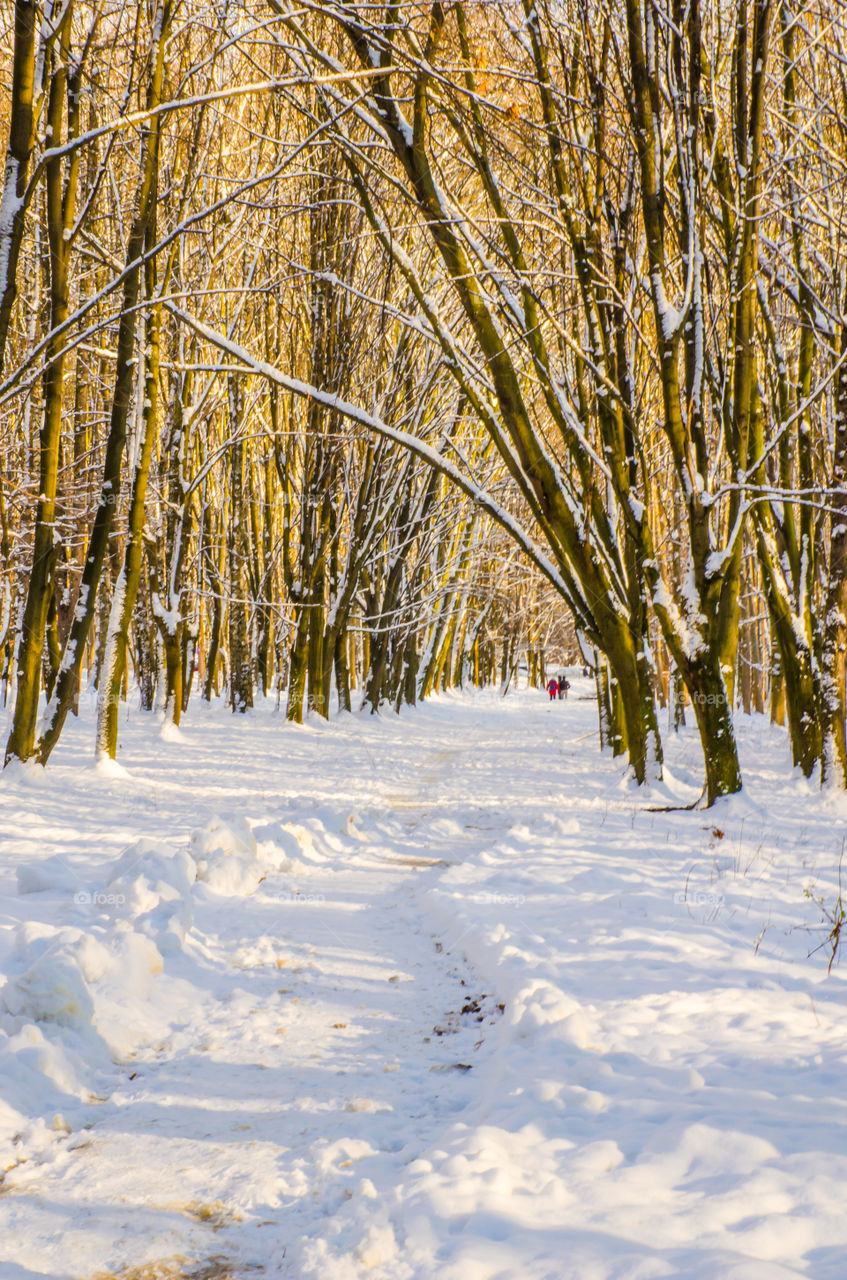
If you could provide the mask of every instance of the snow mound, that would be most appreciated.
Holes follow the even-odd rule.
[[[56,855],[34,862],[24,863],[16,868],[18,893],[22,895],[46,891],[75,892],[83,888],[82,881],[76,872],[61,855]]]
[[[116,1062],[123,1060],[158,1026],[152,1002],[155,975],[162,970],[162,958],[153,941],[124,922],[97,924],[88,930],[29,922],[19,927],[6,966],[8,972],[0,996],[0,1172],[42,1154],[59,1134],[86,1121],[87,1113],[79,1105],[98,1100],[109,1089]],[[49,1122],[55,1112],[62,1123]]]
[[[308,825],[276,821],[252,828],[245,819],[215,816],[206,826],[192,831],[190,838],[191,855],[196,867],[196,877],[215,893],[222,895],[243,896],[251,894],[265,878],[268,871],[299,873],[305,870],[305,863],[325,862],[328,856],[317,848],[318,843],[325,845],[334,851],[340,847],[336,838],[326,827],[320,816],[309,818]]]
[[[20,927],[10,961],[11,974],[0,991],[0,1010],[23,1023],[51,1024],[72,1030],[85,1039],[93,1030],[120,1055],[125,1049],[129,1037],[124,1033],[115,1034],[112,1018],[99,1019],[95,992],[102,985],[105,994],[125,1006],[132,1001],[147,1002],[152,994],[151,977],[162,970],[162,957],[151,939],[129,929],[102,930],[102,939],[77,928],[28,923]]]
[[[193,922],[192,892],[198,875],[196,863],[187,850],[178,850],[163,842],[143,838],[124,852],[118,860],[108,882],[108,897],[121,912],[135,917],[137,929],[155,939],[161,951],[180,949]]]
[[[191,833],[187,848],[150,838],[138,839],[105,867],[83,879],[63,856],[55,855],[16,867],[18,895],[51,894],[58,899],[60,914],[50,924],[28,921],[11,936],[0,977],[0,1174],[24,1163],[49,1158],[57,1140],[90,1122],[92,1109],[115,1089],[117,1064],[135,1055],[143,1044],[159,1040],[168,1021],[168,1001],[183,999],[175,988],[158,986],[166,955],[183,950],[198,903],[198,892],[237,897],[252,894],[269,872],[301,872],[312,855],[316,836],[308,829],[274,821],[256,832],[240,817],[216,817]]]
[[[0,992],[0,1003],[6,1012],[20,1018],[80,1029],[89,1027],[94,1022],[94,1004],[88,984],[103,976],[109,966],[109,955],[97,940],[78,929],[26,924],[20,928],[12,962],[20,971],[9,978]]]
[[[303,831],[286,823],[272,822],[254,829],[253,834],[257,842],[257,854],[264,864],[276,871],[294,872],[303,871],[303,864],[299,861],[304,848]]]
[[[215,816],[204,828],[193,830],[190,837],[191,853],[196,865],[197,879],[205,883],[212,892],[223,895],[246,896],[253,892],[265,876],[265,868],[259,858],[257,841],[248,823],[242,819],[231,819],[227,821]]]
[[[196,868],[193,858],[184,850],[178,850],[163,842],[146,838],[142,838],[121,855],[112,872],[109,883],[112,888],[121,883],[129,888],[142,881],[148,894],[152,893],[161,899],[170,899],[175,895],[184,898],[188,896],[197,877]]]
[[[55,1143],[57,1136],[72,1129],[65,1115],[76,1117],[81,1105],[91,1101],[92,1095],[92,1070],[79,1053],[61,1041],[51,1040],[41,1026],[29,1022],[11,1034],[4,1033],[0,1024],[0,1175],[20,1163],[45,1156]]]

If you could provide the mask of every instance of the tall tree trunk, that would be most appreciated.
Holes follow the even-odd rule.
[[[242,414],[240,388],[236,378],[229,377],[229,417],[232,440],[230,450],[231,504],[229,541],[228,545],[230,590],[229,609],[230,693],[230,706],[233,711],[243,713],[253,706],[253,686],[248,624],[247,584],[246,577],[245,517],[243,487],[244,450],[241,419]]]
[[[847,735],[845,731],[845,706],[847,702],[847,321],[841,333],[841,362],[836,389],[835,406],[835,432],[831,504],[833,509],[829,577],[824,622],[824,636],[822,658],[822,700],[821,717],[823,729],[821,784],[847,787]]]
[[[14,41],[9,136],[2,192],[0,196],[0,374],[4,371],[7,336],[17,292],[17,267],[25,223],[28,174],[33,145],[33,107],[36,60],[36,39],[38,8],[35,0],[15,0]]]
[[[53,593],[53,576],[59,545],[55,536],[56,499],[64,397],[65,337],[58,332],[69,315],[69,290],[70,236],[74,216],[79,160],[76,152],[69,161],[66,181],[63,160],[55,156],[46,164],[47,220],[50,272],[50,336],[47,341],[43,382],[44,408],[39,443],[39,497],[36,511],[32,558],[18,652],[16,705],[4,760],[27,759],[34,755],[42,657],[49,608]],[[73,9],[72,0],[65,9],[56,35],[55,66],[51,79],[46,118],[53,143],[58,148],[62,138],[66,99],[68,103],[68,138],[75,136],[79,121],[79,68],[70,83],[68,77]],[[23,105],[17,125],[22,141],[26,112]]]
[[[339,711],[351,712],[352,708],[350,682],[350,671],[348,655],[348,638],[346,630],[341,630],[335,637],[334,656],[335,680]]]
[[[161,308],[153,305],[146,321],[144,404],[140,422],[140,436],[133,479],[123,564],[112,600],[106,661],[98,693],[98,714],[96,754],[115,759],[117,750],[118,712],[122,686],[126,672],[129,628],[137,602],[144,542],[143,533],[147,487],[154,444],[158,429],[159,376]],[[151,257],[146,266],[146,293],[149,302],[155,296],[156,282],[155,262]]]
[[[100,498],[88,544],[78,599],[56,687],[37,748],[40,762],[45,765],[58,740],[75,695],[85,647],[95,612],[97,594],[120,494],[123,459],[135,373],[136,307],[140,291],[142,259],[148,224],[155,207],[157,194],[160,118],[154,113],[143,126],[135,214],[127,243],[126,271],[116,349],[116,371]],[[156,9],[151,42],[150,75],[146,100],[149,112],[155,112],[162,99],[165,51],[170,14],[170,0]]]
[[[294,638],[291,648],[289,663],[288,695],[286,717],[291,722],[302,724],[304,712],[308,666],[309,623],[306,610],[300,609],[297,616]]]

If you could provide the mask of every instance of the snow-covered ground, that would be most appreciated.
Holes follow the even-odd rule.
[[[267,705],[244,717],[195,704],[183,729],[161,738],[153,718],[131,710],[122,723],[121,766],[98,770],[91,762],[91,708],[69,729],[48,770],[12,767],[0,779],[0,1226],[1,1280],[117,1275],[405,1280],[784,1280],[843,1280],[847,1272],[847,1015],[843,972],[828,974],[821,906],[834,910],[847,807],[789,771],[784,736],[759,719],[741,723],[747,792],[709,811],[654,811],[697,796],[697,748],[689,734],[673,743],[668,783],[645,794],[623,779],[622,764],[598,755],[588,683],[577,679],[568,702],[550,704],[537,692],[448,696],[399,717],[342,716],[329,725],[289,726]]]

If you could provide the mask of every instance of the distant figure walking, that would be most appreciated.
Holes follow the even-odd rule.
[[[557,693],[559,701],[567,698],[567,693],[570,687],[568,679],[563,675],[558,678],[557,685]]]
[[[553,701],[558,695],[558,681],[555,677],[551,677],[546,686],[550,701]]]

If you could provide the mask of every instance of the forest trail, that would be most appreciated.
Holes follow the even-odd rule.
[[[472,1058],[481,1028],[457,1012],[474,991],[451,958],[438,953],[408,903],[414,872],[374,849],[344,873],[298,873],[296,892],[287,873],[272,874],[237,907],[208,901],[196,910],[192,939],[179,966],[183,1005],[162,1040],[141,1049],[126,1066],[126,1077],[99,1109],[91,1129],[65,1143],[65,1158],[45,1167],[23,1165],[11,1179],[5,1202],[8,1231],[35,1230],[40,1242],[31,1262],[62,1276],[71,1239],[82,1245],[76,1274],[87,1275],[82,1258],[103,1252],[116,1262],[186,1257],[236,1257],[244,1268],[279,1265],[299,1236],[320,1235],[327,1219],[351,1196],[372,1196],[395,1181],[411,1150],[424,1148],[431,1133],[468,1102],[471,1087],[455,1064]],[[258,1211],[245,1246],[242,1223]],[[43,1241],[55,1239],[55,1257],[45,1256]]]
[[[25,1011],[0,1023],[0,1098],[32,1118],[11,1144],[16,1162],[0,1186],[2,1280],[205,1277],[343,1280],[640,1280],[644,1277],[840,1280],[846,1237],[839,1190],[847,1171],[843,1148],[844,982],[808,953],[820,913],[804,891],[834,892],[837,855],[832,806],[798,796],[805,784],[774,772],[781,745],[763,722],[747,726],[751,794],[724,804],[719,814],[647,812],[649,802],[689,798],[698,785],[692,736],[680,739],[667,782],[645,799],[590,742],[595,708],[587,697],[558,704],[531,693],[443,698],[403,716],[355,716],[295,729],[264,707],[243,718],[203,707],[167,742],[137,713],[121,727],[125,770],[90,766],[87,708],[48,770],[13,769],[0,789],[3,967],[10,976],[0,999]],[[76,992],[73,1016],[50,1005],[63,983]],[[96,909],[98,887],[125,900]],[[174,868],[192,866],[198,879],[183,886]],[[72,871],[90,901],[70,892]]]
[[[401,1168],[472,1096],[470,1069],[489,1025],[501,1015],[460,958],[445,953],[415,904],[418,879],[461,858],[463,844],[478,845],[479,825],[436,822],[468,784],[456,762],[466,760],[478,789],[479,726],[446,716],[447,744],[435,746],[432,717],[416,742],[396,717],[364,718],[369,734],[358,734],[355,720],[332,733],[314,726],[291,730],[282,740],[278,716],[260,725],[232,721],[238,737],[223,747],[227,761],[192,725],[162,744],[154,738],[131,771],[86,769],[70,751],[66,774],[57,759],[55,794],[36,770],[19,771],[23,791],[36,790],[37,816],[16,810],[18,851],[73,854],[80,846],[112,857],[133,836],[173,841],[220,814],[261,827],[279,817],[279,798],[310,834],[296,872],[271,870],[254,890],[233,900],[209,892],[193,903],[193,925],[177,964],[167,955],[168,998],[158,1037],[134,1050],[111,1090],[75,1129],[35,1159],[25,1159],[5,1177],[1,1202],[3,1240],[16,1242],[3,1280],[28,1280],[33,1275],[84,1277],[135,1265],[196,1267],[231,1258],[239,1276],[260,1268],[286,1275],[292,1246],[301,1238],[322,1237],[327,1220],[348,1198],[375,1197],[398,1179]],[[74,792],[81,822],[66,850],[58,839],[68,798],[66,779]],[[186,769],[160,770],[157,755],[182,747],[192,758]],[[373,1265],[379,1254],[378,1234],[362,1255]],[[328,861],[347,852],[347,867]]]

